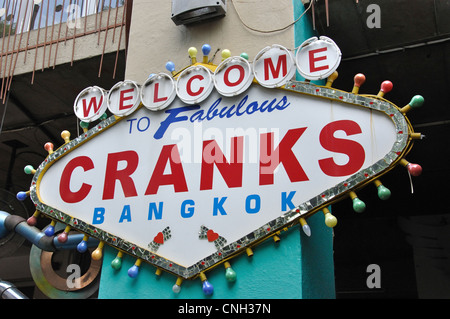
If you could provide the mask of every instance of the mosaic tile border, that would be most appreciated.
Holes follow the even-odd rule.
[[[357,95],[332,88],[313,85],[305,82],[292,81],[287,83],[283,89],[364,107],[385,113],[392,119],[398,133],[396,140],[390,152],[383,158],[370,167],[360,171],[344,181],[303,203],[236,241],[219,247],[216,252],[189,267],[182,266],[164,258],[149,250],[138,246],[119,237],[113,235],[83,221],[70,216],[41,202],[38,195],[38,187],[41,176],[59,158],[121,120],[118,116],[112,116],[97,124],[91,129],[63,145],[56,150],[45,159],[36,170],[30,189],[30,197],[39,211],[53,219],[68,225],[75,229],[99,240],[134,257],[139,258],[156,267],[186,279],[195,278],[199,273],[210,269],[268,238],[283,229],[294,226],[300,217],[307,217],[342,197],[346,193],[370,182],[376,177],[382,174],[395,165],[402,157],[409,144],[411,129],[408,121],[396,106],[387,101],[369,96]]]

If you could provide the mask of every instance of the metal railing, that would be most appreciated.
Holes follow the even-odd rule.
[[[97,45],[101,45],[101,35],[104,31],[102,61],[106,42],[110,40],[114,44],[116,30],[121,33],[117,45],[117,52],[119,51],[123,30],[126,23],[126,10],[128,0],[0,0],[0,73],[2,80],[0,92],[0,99],[5,100],[6,93],[10,88],[11,82],[17,63],[19,53],[23,53],[23,63],[27,63],[27,50],[35,50],[35,56],[31,83],[34,83],[34,75],[36,68],[55,68],[58,51],[58,46],[62,42],[72,41],[72,51],[71,64],[73,64],[75,44],[77,38],[87,35],[98,33]],[[37,50],[43,50],[44,61],[36,61]],[[108,31],[112,31],[113,35],[108,37]],[[30,38],[32,31],[37,33]],[[100,77],[102,65],[100,65],[99,72]],[[87,19],[94,14],[95,18]],[[92,21],[88,27],[88,20]],[[114,79],[116,67],[114,67]],[[120,10],[121,6],[125,9]]]

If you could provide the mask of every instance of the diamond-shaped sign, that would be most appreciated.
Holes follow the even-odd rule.
[[[176,99],[166,111],[153,112],[143,107],[131,115],[121,118],[111,117],[52,153],[38,169],[34,179],[33,198],[39,210],[78,229],[180,276],[188,278],[269,236],[301,217],[321,208],[345,193],[360,186],[381,174],[400,158],[408,143],[408,125],[403,115],[391,103],[303,83],[290,82],[286,89],[267,89],[255,84],[244,94],[229,99],[213,93],[201,105],[187,106]]]
[[[243,92],[222,94],[203,85],[220,85],[220,81],[231,87],[247,84],[251,70],[241,59],[231,58],[218,67],[220,74],[214,79],[214,65],[197,63],[183,71],[183,79],[176,83],[159,74],[152,76],[141,89],[134,83],[120,82],[108,96],[106,103],[116,103],[115,108],[122,115],[112,115],[52,152],[36,170],[31,187],[31,197],[38,211],[73,228],[182,278],[192,278],[292,226],[300,224],[305,228],[307,217],[346,197],[355,198],[354,191],[375,181],[398,163],[402,163],[411,143],[412,129],[402,110],[379,96],[366,96],[340,91],[327,86],[318,86],[307,83],[281,80],[291,71],[283,69],[282,60],[265,53],[271,60],[257,70],[269,71],[285,85],[281,88],[260,85],[256,80]],[[83,95],[88,101],[76,101],[76,105],[85,116],[100,108],[102,101],[96,101],[96,96]],[[176,91],[193,98],[173,97],[173,90],[163,88],[165,84],[183,86]],[[126,107],[135,108],[140,96],[142,101],[135,111],[128,112]],[[163,103],[170,98],[171,103]]]

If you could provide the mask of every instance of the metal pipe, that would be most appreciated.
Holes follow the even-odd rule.
[[[33,226],[28,225],[25,219],[16,215],[11,215],[5,211],[0,211],[0,238],[5,237],[9,232],[13,231],[19,234],[39,248],[46,251],[67,250],[76,249],[76,246],[83,240],[84,234],[77,234],[69,235],[67,241],[64,243],[60,243],[57,238],[57,236],[47,236],[44,232]],[[96,247],[99,242],[98,240],[90,237],[87,243],[88,247]]]
[[[29,298],[16,288],[12,283],[5,281],[0,280],[0,298],[3,299],[27,299]]]

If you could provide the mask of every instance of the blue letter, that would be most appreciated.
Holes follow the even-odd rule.
[[[103,207],[98,207],[94,208],[93,220],[92,224],[102,224],[104,221],[105,208]]]
[[[282,110],[286,108],[290,105],[290,102],[289,104],[286,96],[285,96],[276,104],[275,108],[279,110]]]
[[[258,213],[259,212],[261,207],[260,196],[256,194],[251,195],[247,196],[245,204],[245,208],[247,213],[250,214]],[[255,202],[254,208],[251,208],[251,200],[254,200]]]
[[[292,203],[292,199],[296,192],[297,191],[291,191],[288,196],[286,196],[286,192],[282,192],[281,205],[281,211],[285,211],[289,208],[290,209],[292,209],[296,206]]]
[[[227,215],[226,211],[224,210],[223,205],[227,197],[222,197],[219,202],[217,197],[215,197],[214,200],[213,212],[213,216],[217,216],[217,212],[219,211],[221,215]]]
[[[186,116],[177,117],[178,113],[180,113],[186,111],[195,110],[201,108],[199,107],[201,106],[197,105],[195,106],[183,107],[172,109],[167,110],[164,112],[169,114],[167,118],[159,124],[161,125],[155,133],[154,136],[155,139],[161,139],[163,136],[165,132],[171,123],[176,122],[185,121],[189,118]]]
[[[137,127],[138,131],[142,132],[147,130],[149,128],[150,124],[150,120],[149,118],[144,116],[145,117],[140,118],[137,123]],[[140,124],[142,119],[146,119],[147,123],[145,127],[145,128],[142,129],[140,126]]]
[[[155,219],[159,219],[158,220],[162,218],[163,208],[163,202],[159,202],[159,209],[156,208],[156,203],[150,201],[149,206],[148,220],[152,220],[152,216],[154,212],[155,218]]]
[[[133,133],[132,132],[132,124],[135,119],[136,121],[136,118],[131,118],[133,119],[128,119],[127,122],[130,122],[130,125],[129,134]]]
[[[123,208],[123,210],[121,216],[119,220],[119,223],[121,223],[125,220],[128,220],[126,221],[131,222],[131,216],[130,205],[125,205]]]
[[[194,212],[194,208],[195,202],[192,200],[186,200],[182,202],[181,207],[181,216],[184,218],[189,218],[193,216]],[[188,213],[186,213],[186,205],[192,205],[192,207],[188,207]]]

